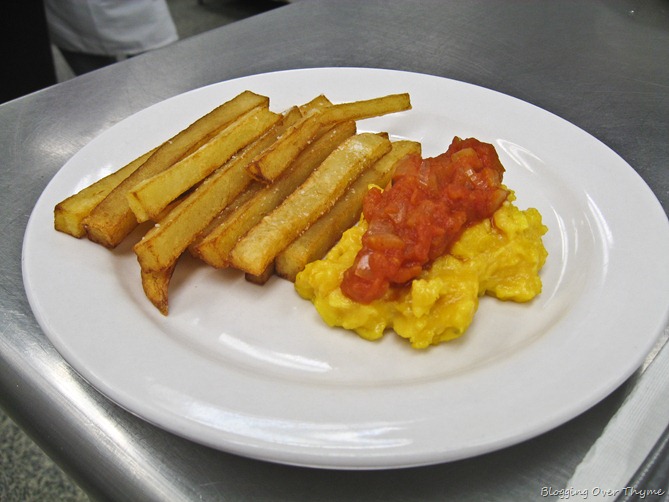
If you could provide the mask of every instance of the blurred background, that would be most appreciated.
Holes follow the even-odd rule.
[[[0,84],[0,104],[100,67],[168,44],[280,6],[289,2],[280,0],[142,0],[107,2],[95,0],[31,0],[3,2],[0,8],[0,45],[5,63]]]
[[[68,63],[60,50],[48,39],[46,19],[42,2],[31,0],[13,0],[0,7],[2,56],[7,63],[2,71],[0,103],[4,102],[75,77],[76,73]],[[0,407],[0,502],[79,502],[88,501],[87,497],[65,473],[46,456],[42,451],[11,419]],[[185,39],[216,28],[278,7],[286,3],[273,0],[166,0],[179,39]]]

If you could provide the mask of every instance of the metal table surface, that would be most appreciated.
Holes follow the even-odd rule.
[[[250,74],[302,67],[351,66],[389,68],[432,74],[472,83],[520,98],[567,119],[611,147],[641,175],[667,210],[669,206],[669,5],[665,0],[519,1],[312,0],[295,3],[66,82],[0,106],[0,149],[3,155],[0,173],[2,228],[0,276],[0,405],[96,500],[478,500],[539,500],[542,486],[563,487],[629,393],[634,393],[638,374],[593,408],[558,428],[519,445],[471,459],[434,466],[388,471],[353,472],[320,470],[276,465],[215,451],[164,432],[114,405],[79,377],[54,349],[33,318],[23,287],[21,273],[21,245],[29,215],[40,193],[61,166],[85,144],[114,124],[149,105],[200,86]]]

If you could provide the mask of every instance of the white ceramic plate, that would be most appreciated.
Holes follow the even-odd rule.
[[[323,68],[255,75],[198,89],[154,105],[113,126],[76,154],[55,176],[36,205],[25,235],[23,268],[26,290],[36,317],[53,344],[79,373],[112,400],[140,417],[174,433],[221,450],[282,463],[332,468],[389,468],[452,461],[512,445],[560,425],[602,399],[637,369],[667,322],[669,226],[657,200],[631,167],[604,145],[570,123],[522,101],[480,87],[433,76],[375,69]],[[520,305],[484,298],[472,327],[461,340],[417,352],[390,332],[380,343],[367,342],[350,333],[324,326],[310,303],[299,298],[290,283],[275,278],[263,287],[247,284],[239,273],[213,270],[187,258],[180,263],[171,286],[169,318],[161,316],[143,296],[131,241],[112,252],[53,230],[53,207],[57,202],[165,140],[203,114],[246,88],[268,96],[276,112],[324,93],[335,103],[409,91],[414,105],[410,112],[360,122],[360,130],[387,131],[393,136],[422,141],[425,155],[442,153],[456,134],[494,143],[507,170],[505,182],[517,192],[519,207],[538,207],[550,231],[544,239],[550,255],[543,271],[544,292],[530,304]]]

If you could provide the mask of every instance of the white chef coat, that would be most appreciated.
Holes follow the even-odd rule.
[[[51,40],[57,47],[74,52],[98,55],[113,56],[133,55],[167,45],[178,40],[176,28],[165,0],[44,0],[46,14]]]

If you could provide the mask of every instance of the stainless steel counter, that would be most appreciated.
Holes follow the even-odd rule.
[[[3,154],[0,176],[2,227],[0,278],[0,404],[95,500],[490,500],[540,500],[542,487],[563,487],[628,395],[637,391],[635,376],[588,412],[539,437],[507,449],[468,460],[434,466],[391,471],[355,472],[316,470],[270,464],[215,451],[164,432],[112,404],[82,380],[57,353],[39,327],[28,305],[21,278],[21,245],[28,218],[39,195],[60,167],[85,144],[114,124],[149,105],[197,87],[237,77],[276,70],[307,67],[344,66],[392,68],[449,77],[503,92],[544,108],[581,127],[612,148],[642,176],[667,212],[669,199],[669,2],[658,0],[454,2],[446,1],[304,0],[184,41],[175,45],[75,79],[0,106],[0,150]]]

